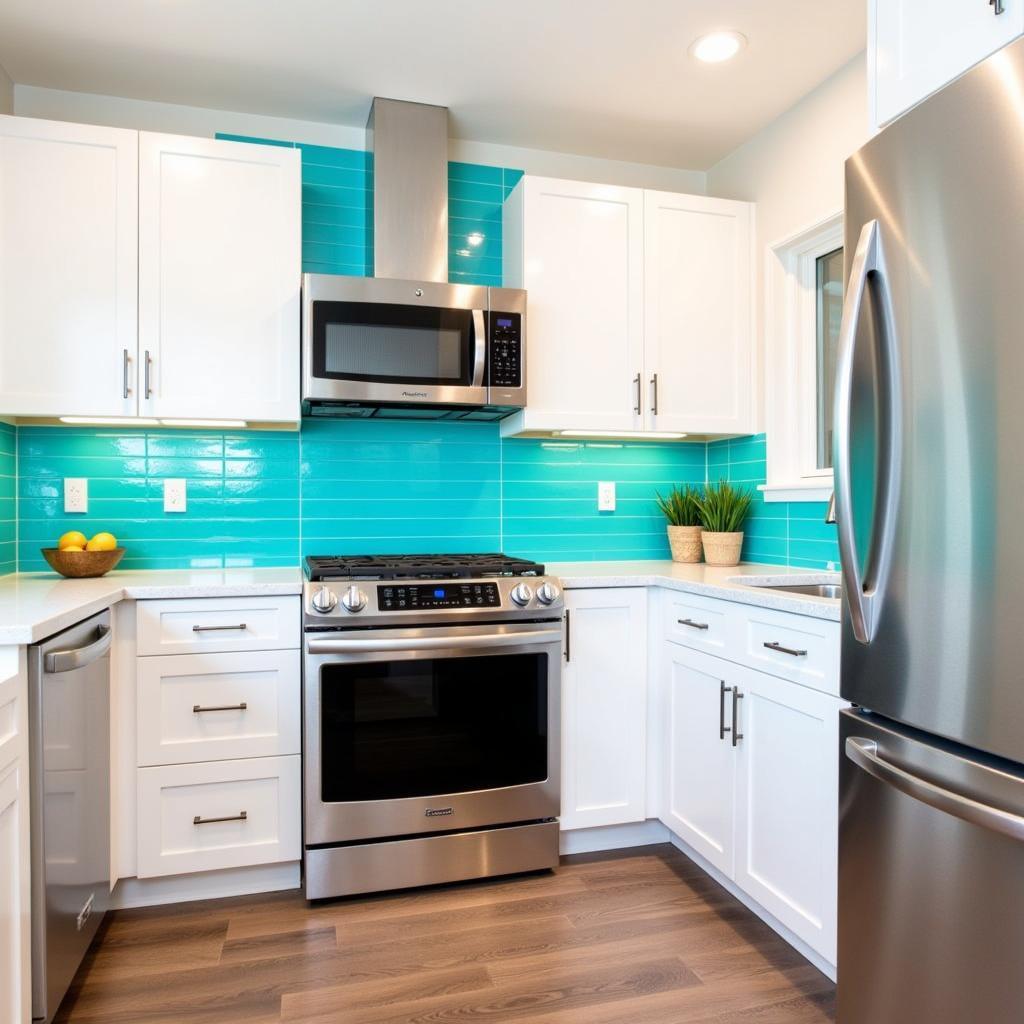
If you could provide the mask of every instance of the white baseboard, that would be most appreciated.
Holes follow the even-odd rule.
[[[781,936],[788,943],[831,980],[835,983],[837,975],[836,965],[830,963],[810,946],[748,895],[690,846],[670,832],[667,840]]]
[[[562,832],[560,838],[560,853],[564,855],[585,853],[664,843],[669,840],[669,830],[659,821],[651,819],[644,822],[574,830]]]
[[[149,879],[121,878],[111,896],[111,909],[124,909],[279,891],[299,888],[301,884],[301,864],[297,861],[280,864],[262,865],[244,868],[202,872]]]

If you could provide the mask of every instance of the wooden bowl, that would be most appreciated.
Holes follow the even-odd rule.
[[[125,549],[120,547],[106,551],[69,551],[52,548],[41,549],[44,558],[55,571],[67,578],[91,578],[103,576],[117,565],[125,553]]]

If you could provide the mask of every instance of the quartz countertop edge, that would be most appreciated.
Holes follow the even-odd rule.
[[[0,576],[0,645],[21,645],[35,643],[125,599],[198,598],[299,595],[302,590],[302,571],[297,567],[282,568],[246,568],[175,570],[137,570],[117,571],[96,579],[64,579],[49,573]]]
[[[714,567],[702,563],[688,564],[665,561],[644,561],[547,563],[547,574],[559,577],[566,589],[614,588],[651,586],[831,621],[840,621],[840,601],[836,599],[782,593],[770,589],[770,585],[838,583],[838,573],[745,562],[736,567]],[[744,578],[757,579],[757,586],[742,582]]]
[[[0,578],[0,645],[33,644],[125,599],[197,598],[298,595],[302,592],[303,576],[299,567],[174,570],[119,570],[97,579],[66,580],[51,574],[12,574]],[[788,594],[742,583],[742,577],[756,577],[761,584],[835,582],[836,574],[748,563],[726,568],[654,560],[642,561],[547,563],[546,574],[560,578],[567,589],[653,586],[833,621],[840,619],[839,600]]]

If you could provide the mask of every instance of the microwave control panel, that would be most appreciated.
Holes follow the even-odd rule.
[[[491,311],[489,315],[489,384],[493,387],[519,388],[522,384],[522,314]]]
[[[481,607],[497,607],[501,604],[497,585],[493,583],[476,583],[452,583],[421,585],[391,584],[377,586],[378,609],[392,611]]]

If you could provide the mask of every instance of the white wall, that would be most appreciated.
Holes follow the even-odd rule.
[[[707,171],[707,193],[714,196],[754,201],[757,205],[756,316],[761,365],[765,367],[765,273],[770,246],[842,210],[844,199],[844,161],[868,140],[868,96],[865,55],[861,54],[747,142]]]
[[[257,115],[19,85],[14,87],[14,112],[19,115],[153,131],[211,137],[218,132],[304,142],[321,145],[360,149],[365,145],[363,128]],[[704,194],[706,177],[703,171],[684,170],[479,142],[452,139],[449,146],[449,159],[523,169],[527,173],[607,183]]]
[[[14,85],[10,78],[2,67],[0,67],[0,114],[9,114],[14,112]]]

